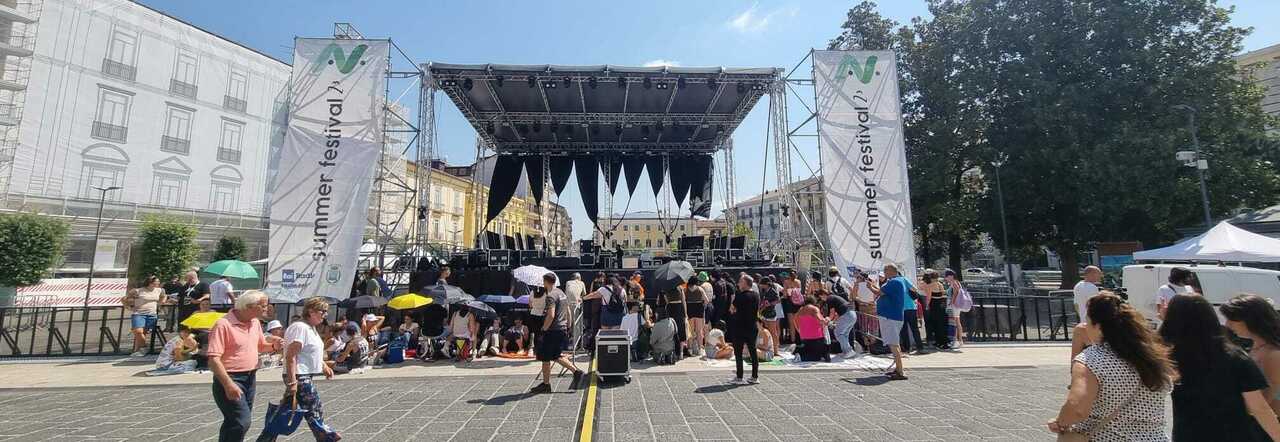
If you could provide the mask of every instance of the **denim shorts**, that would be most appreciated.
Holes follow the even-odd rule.
[[[136,329],[141,328],[145,330],[149,330],[155,327],[157,322],[157,315],[137,314],[131,314],[131,328]]]

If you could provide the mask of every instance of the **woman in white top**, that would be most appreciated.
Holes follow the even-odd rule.
[[[457,311],[452,315],[450,323],[450,327],[453,339],[458,342],[459,350],[457,354],[460,360],[465,361],[470,360],[470,354],[473,337],[478,333],[478,324],[475,315],[470,313],[467,308],[463,306],[459,306]]]
[[[143,286],[129,291],[123,301],[124,306],[131,311],[131,328],[134,339],[132,357],[140,357],[146,355],[142,348],[146,345],[148,332],[156,326],[158,306],[164,302],[166,297],[157,276],[149,276],[144,281]]]
[[[315,328],[324,322],[329,306],[326,300],[320,297],[314,297],[305,301],[301,320],[292,323],[286,330],[284,340],[285,350],[283,379],[286,386],[282,406],[292,405],[296,397],[297,407],[306,410],[304,417],[314,436],[317,441],[337,440],[341,437],[335,430],[324,423],[322,403],[312,383],[312,376],[322,374],[328,379],[332,379],[334,372],[323,362],[324,344]],[[278,435],[268,432],[265,428],[258,441],[274,441]]]

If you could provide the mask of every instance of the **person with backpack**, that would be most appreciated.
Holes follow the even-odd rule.
[[[625,291],[619,278],[615,276],[612,276],[607,279],[607,283],[600,288],[592,295],[598,295],[601,300],[601,329],[616,329],[621,327],[622,320],[626,313],[626,306]]]

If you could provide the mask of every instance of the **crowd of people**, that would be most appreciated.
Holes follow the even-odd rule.
[[[1091,265],[1073,291],[1080,316],[1072,348],[1071,379],[1067,397],[1057,417],[1048,422],[1048,430],[1059,434],[1059,440],[1088,440],[1167,441],[1166,400],[1172,401],[1172,440],[1196,440],[1267,441],[1280,439],[1280,327],[1280,315],[1266,298],[1249,294],[1240,294],[1216,308],[1204,297],[1194,273],[1184,268],[1172,269],[1167,283],[1158,289],[1154,307],[1157,318],[1146,318],[1120,294],[1097,288],[1103,272]]]

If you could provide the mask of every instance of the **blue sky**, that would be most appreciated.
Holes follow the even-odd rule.
[[[606,1],[383,1],[141,0],[145,4],[286,61],[291,58],[292,38],[332,36],[334,22],[350,22],[368,38],[390,38],[416,62],[547,64],[599,64],[636,65],[662,63],[690,66],[780,67],[789,69],[802,59],[810,48],[821,48],[837,33],[846,13],[857,1],[802,1],[749,2],[714,0],[652,1],[637,5]],[[776,183],[771,161],[766,167],[763,154],[767,105],[763,100],[735,133],[737,200],[745,199]],[[1255,28],[1245,42],[1245,51],[1280,43],[1280,3],[1275,0],[1237,0],[1218,2],[1236,7],[1232,23]],[[440,95],[439,154],[455,165],[474,161],[474,132],[444,95]],[[880,13],[904,23],[927,12],[924,0],[880,0]],[[572,184],[560,199],[574,219],[574,238],[588,237],[592,230]],[[817,154],[810,140],[793,159],[793,178],[802,180],[811,174],[804,161],[816,168]],[[656,203],[644,179],[630,210],[653,209]],[[790,107],[793,127],[805,118],[803,109],[793,97]],[[615,211],[620,212],[628,199],[622,191],[615,200]],[[723,187],[716,185],[717,212],[723,205]],[[392,83],[393,96],[407,85]],[[812,95],[812,89],[800,88],[796,93]],[[405,99],[416,100],[416,94],[409,93]]]

